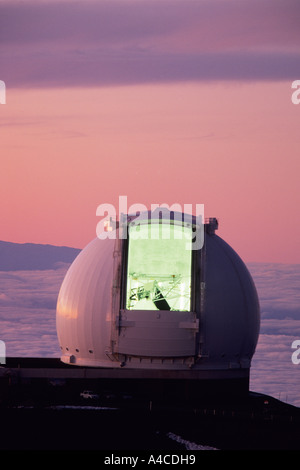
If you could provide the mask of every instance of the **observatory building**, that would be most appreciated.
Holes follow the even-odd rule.
[[[234,250],[214,232],[218,229],[218,221],[213,218],[199,224],[197,217],[161,209],[154,212],[147,212],[138,216],[124,215],[119,222],[112,223],[102,238],[97,237],[82,250],[70,267],[61,286],[57,304],[57,332],[61,353],[61,361],[75,366],[105,370],[115,378],[142,381],[170,391],[176,382],[176,389],[189,390],[196,395],[204,390],[221,390],[248,391],[251,360],[256,348],[259,331],[259,303],[254,283],[244,263]]]

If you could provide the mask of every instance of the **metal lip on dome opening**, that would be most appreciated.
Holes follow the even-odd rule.
[[[159,207],[152,211],[151,210],[127,214],[121,213],[120,216],[120,220],[114,219],[111,217],[105,224],[105,231],[112,231],[117,230],[121,227],[127,226],[131,224],[133,225],[138,222],[139,224],[166,223],[172,224],[176,223],[189,226],[190,224],[194,227],[203,225],[207,233],[212,234],[218,229],[219,225],[218,219],[214,217],[205,218],[201,215],[195,215],[184,212],[174,211],[164,207]]]

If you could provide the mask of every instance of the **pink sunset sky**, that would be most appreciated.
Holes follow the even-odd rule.
[[[220,224],[218,234],[230,244],[246,262],[300,263],[300,223],[299,210],[300,106],[292,103],[292,82],[300,79],[300,3],[296,0],[184,0],[32,1],[0,0],[0,79],[6,83],[6,105],[0,105],[0,212],[1,216],[0,239],[20,243],[28,242],[83,247],[96,236],[96,210],[99,204],[112,203],[118,211],[118,196],[127,195],[129,205],[140,202],[148,207],[155,203],[204,204],[206,217],[218,217]]]

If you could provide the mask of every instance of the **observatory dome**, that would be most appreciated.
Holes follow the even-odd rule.
[[[145,218],[137,222],[135,217],[126,216],[126,234],[121,236],[121,224],[116,223],[111,232],[90,242],[80,253],[70,267],[61,286],[57,304],[57,331],[61,352],[61,361],[75,365],[108,368],[204,371],[216,371],[249,370],[259,335],[259,303],[254,283],[244,263],[234,250],[214,232],[218,226],[216,219],[210,219],[203,226],[203,240],[200,248],[192,249],[192,236],[199,228],[194,218],[187,222],[180,218]]]

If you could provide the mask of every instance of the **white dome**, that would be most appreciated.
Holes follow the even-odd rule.
[[[113,368],[122,366],[132,369],[180,369],[195,370],[249,368],[257,343],[259,331],[259,305],[255,286],[245,265],[232,248],[206,226],[204,247],[200,250],[193,251],[190,259],[177,240],[173,252],[171,240],[157,240],[150,246],[148,240],[134,242],[133,231],[127,240],[96,238],[83,249],[70,267],[60,289],[57,305],[57,332],[62,354],[62,361],[79,365]]]
[[[114,240],[100,240],[96,238],[81,251],[70,267],[61,286],[57,303],[57,313],[56,318],[58,339],[63,353],[62,360],[69,362],[68,357],[76,357],[76,363],[104,365],[109,361],[105,353],[109,348],[110,344],[111,322],[112,318],[111,314]]]

